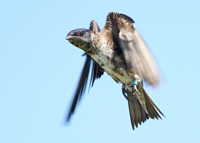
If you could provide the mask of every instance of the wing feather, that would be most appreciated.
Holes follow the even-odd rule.
[[[112,12],[108,14],[106,22],[104,29],[108,30],[108,31],[112,32],[112,36],[116,38],[118,41],[118,43],[122,49],[126,62],[127,65],[133,74],[137,74],[142,78],[150,85],[158,85],[160,78],[158,70],[155,62],[147,46],[142,38],[139,33],[133,25],[134,21],[129,17],[123,14]]]
[[[89,76],[89,71],[91,66],[91,62],[93,62],[92,67],[92,69],[90,81],[90,86],[93,86],[95,79],[99,78],[103,75],[104,71],[90,56],[85,53],[82,55],[86,55],[86,60],[84,66],[82,70],[82,72],[76,92],[74,96],[73,101],[70,108],[69,113],[68,113],[66,121],[69,121],[71,117],[71,116],[74,112],[77,104],[80,100],[82,96],[85,92],[85,90]],[[95,21],[91,21],[90,26],[90,30],[91,30],[95,32],[99,32],[100,30],[96,22]]]
[[[157,67],[153,58],[153,57],[150,52],[144,41],[141,37],[138,31],[134,28],[130,30],[132,31],[130,32],[120,31],[119,36],[120,42],[125,58],[126,61],[130,69],[131,70],[132,70],[142,78],[150,85],[156,85],[159,83],[160,79]]]

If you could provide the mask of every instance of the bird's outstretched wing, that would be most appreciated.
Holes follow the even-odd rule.
[[[90,81],[90,86],[93,86],[95,79],[99,78],[103,75],[104,71],[90,56],[85,53],[82,55],[86,55],[86,60],[84,66],[82,70],[82,72],[77,89],[73,99],[73,101],[66,120],[69,121],[71,116],[74,112],[77,104],[78,102],[81,98],[83,94],[84,94],[88,79],[90,69],[91,65],[91,61],[92,63],[92,71]],[[95,32],[99,32],[100,30],[96,22],[95,21],[91,21],[90,26],[90,30]]]
[[[117,41],[122,50],[128,67],[131,71],[133,74],[137,74],[143,79],[150,85],[154,85],[152,86],[158,85],[160,78],[158,70],[152,55],[151,54],[147,46],[139,33],[133,25],[134,21],[129,17],[123,14],[112,12],[108,14],[106,22],[104,29],[106,29],[112,32],[113,39],[116,39],[115,42]]]

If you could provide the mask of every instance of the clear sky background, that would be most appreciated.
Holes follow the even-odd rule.
[[[198,0],[175,0],[162,1],[158,0],[154,1],[143,0],[139,1],[131,1],[125,0],[119,1],[59,0],[55,1],[49,0],[23,0],[15,1],[12,0],[8,1],[1,1],[0,8],[0,123],[0,143],[7,143],[102,143],[107,142],[124,143],[135,143],[140,142],[161,143],[199,143],[200,137],[199,133],[200,123],[199,105],[200,97],[199,91],[200,71],[200,4]],[[94,87],[87,91],[79,105],[70,123],[64,126],[65,116],[70,106],[85,59],[81,56],[84,52],[69,43],[65,38],[69,31],[78,28],[88,28],[91,20],[95,20],[99,24],[100,28],[104,27],[107,14],[112,11],[123,13],[134,19],[136,27],[144,38],[156,59],[161,70],[163,82],[159,89],[153,89],[147,86],[146,89],[151,98],[166,116],[163,120],[149,120],[133,131],[131,125],[129,114],[127,101],[123,96],[121,90],[121,84],[116,84],[105,72],[100,80],[95,81]]]

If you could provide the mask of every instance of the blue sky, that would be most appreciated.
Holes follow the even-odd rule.
[[[24,0],[14,1],[2,1],[0,7],[0,101],[0,142],[5,143],[14,143],[18,142],[23,143],[42,143],[46,142],[51,143],[78,143],[82,142],[91,143],[113,142],[118,143],[124,142],[129,143],[135,142],[170,143],[175,143],[179,142],[184,143],[199,143],[199,138],[200,116],[199,112],[200,106],[199,84],[200,78],[200,55],[200,14],[199,1],[179,0],[175,1],[171,0],[165,1],[129,1],[125,0],[121,1],[84,1],[80,0],[74,1],[62,0],[54,1]],[[121,92],[121,84],[117,84],[105,73],[100,80],[95,81],[94,87],[90,89],[89,94],[85,94],[69,124],[63,125],[64,118],[70,106],[85,58],[81,56],[83,52],[69,43],[65,38],[68,32],[77,28],[88,28],[91,20],[95,20],[99,24],[100,28],[103,28],[107,14],[112,11],[123,13],[134,19],[136,27],[144,38],[156,59],[161,70],[163,82],[159,89],[153,89],[150,87],[145,87],[151,98],[166,116],[163,120],[149,120],[138,128],[133,131],[131,126],[127,102]]]

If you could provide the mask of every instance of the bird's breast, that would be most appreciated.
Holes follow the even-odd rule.
[[[103,47],[99,48],[99,52],[97,54],[91,55],[94,60],[108,73],[111,77],[117,81],[125,84],[129,84],[129,83],[133,82],[134,78],[134,77],[126,67],[125,62],[121,57],[114,53],[114,49],[109,46],[101,46]]]

